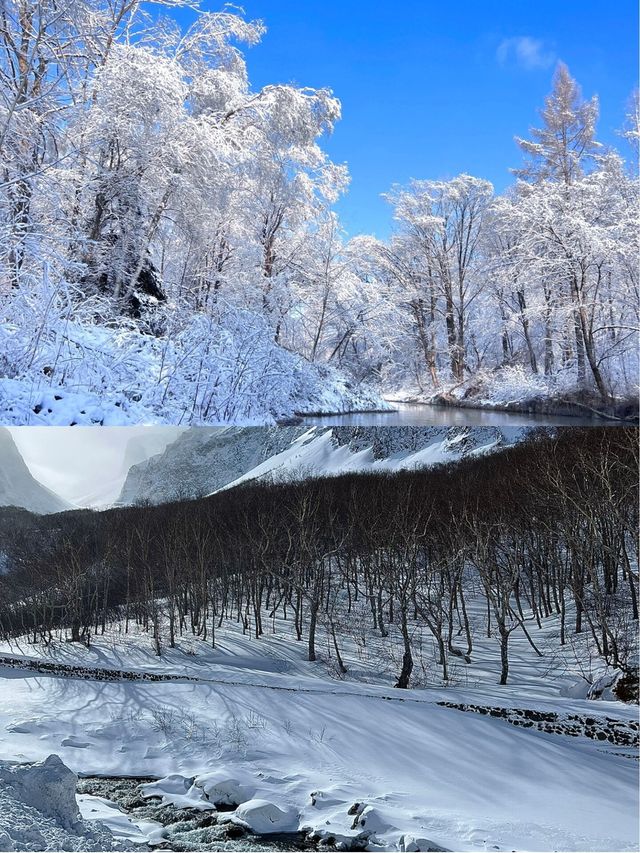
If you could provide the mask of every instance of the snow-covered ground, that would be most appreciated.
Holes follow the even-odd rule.
[[[174,681],[104,680],[4,666],[0,670],[0,755],[17,762],[38,761],[55,752],[78,774],[153,777],[159,780],[145,790],[177,805],[210,809],[214,802],[233,802],[240,808],[221,817],[259,832],[309,829],[319,837],[350,845],[356,837],[370,849],[531,850],[635,850],[638,844],[637,766],[633,748],[513,725],[500,717],[443,707],[439,702],[470,703],[494,709],[509,708],[590,718],[596,727],[618,723],[634,729],[638,709],[618,702],[587,700],[570,648],[558,654],[555,619],[549,618],[534,636],[545,657],[537,657],[523,636],[512,636],[510,684],[498,687],[499,654],[497,641],[476,630],[471,665],[452,661],[451,687],[442,686],[426,632],[413,640],[425,645],[424,667],[416,666],[416,689],[401,692],[390,687],[399,662],[397,638],[360,637],[357,622],[343,653],[349,672],[338,679],[327,642],[317,663],[306,662],[304,644],[295,642],[287,622],[270,622],[262,639],[254,639],[235,624],[227,624],[218,632],[216,648],[189,636],[157,658],[148,635],[120,633],[117,625],[88,648],[59,641],[46,648],[22,642],[2,645],[0,654],[77,666],[183,676]],[[84,815],[105,818],[119,838],[161,838],[157,825],[133,829],[111,805],[84,798]],[[208,839],[205,829],[199,830],[204,850]]]

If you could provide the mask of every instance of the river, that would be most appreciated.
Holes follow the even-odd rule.
[[[452,407],[415,403],[392,403],[395,411],[385,412],[351,413],[304,417],[304,423],[309,425],[340,426],[489,426],[509,427],[530,426],[605,426],[622,425],[620,421],[603,419],[596,416],[577,416],[551,415]]]
[[[211,852],[216,851],[240,851],[247,853],[286,851],[310,851],[332,847],[321,847],[309,840],[304,832],[280,833],[258,836],[236,824],[223,822],[224,811],[234,811],[235,805],[221,811],[212,809],[204,810],[186,807],[181,808],[162,803],[159,797],[145,797],[142,793],[142,785],[155,780],[141,777],[79,777],[77,787],[81,811],[84,818],[102,820],[114,833],[117,839],[130,845],[125,849]],[[150,835],[154,838],[150,847],[143,843]]]

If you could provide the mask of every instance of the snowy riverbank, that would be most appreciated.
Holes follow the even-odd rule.
[[[392,403],[412,403],[456,409],[479,410],[490,412],[552,416],[581,419],[592,419],[595,425],[620,422],[638,423],[638,399],[630,397],[613,398],[607,403],[592,392],[577,389],[571,382],[564,384],[541,377],[532,377],[520,369],[514,368],[487,373],[481,373],[462,383],[445,386],[437,391],[420,391],[416,389],[404,389],[386,394],[386,399]]]

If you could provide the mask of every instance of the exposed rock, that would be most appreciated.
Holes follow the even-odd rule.
[[[477,713],[503,719],[511,725],[529,728],[534,727],[547,733],[573,737],[583,736],[602,742],[607,741],[618,746],[639,746],[638,723],[617,720],[607,717],[595,718],[576,715],[562,715],[529,709],[494,708],[465,703],[459,703],[441,700],[438,705],[462,711]]]

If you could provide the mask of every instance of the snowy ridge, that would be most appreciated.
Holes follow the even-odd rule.
[[[286,427],[266,429],[240,428],[215,429],[195,428],[185,431],[161,455],[131,468],[117,503],[127,505],[152,496],[155,502],[181,497],[199,497],[255,479],[283,479],[292,477],[325,476],[359,471],[388,472],[427,467],[457,460],[471,454],[485,452],[527,438],[528,428],[454,427],[314,427]]]
[[[304,428],[296,427],[246,428],[219,428],[200,427],[189,429],[182,433],[165,450],[162,454],[131,467],[116,505],[127,505],[151,498],[157,503],[182,497],[186,498],[203,496],[225,485],[270,457],[287,448],[294,439],[305,432]]]
[[[335,428],[318,432],[313,428],[292,442],[290,447],[228,484],[229,488],[251,480],[265,479],[280,480],[310,476],[329,476],[348,473],[369,471],[381,473],[430,467],[459,459],[463,456],[487,452],[513,439],[515,435],[507,437],[504,433],[489,436],[471,435],[469,430],[444,429],[435,439],[425,439],[425,444],[414,449],[403,448],[377,459],[373,445],[355,449],[352,443],[342,444]]]

